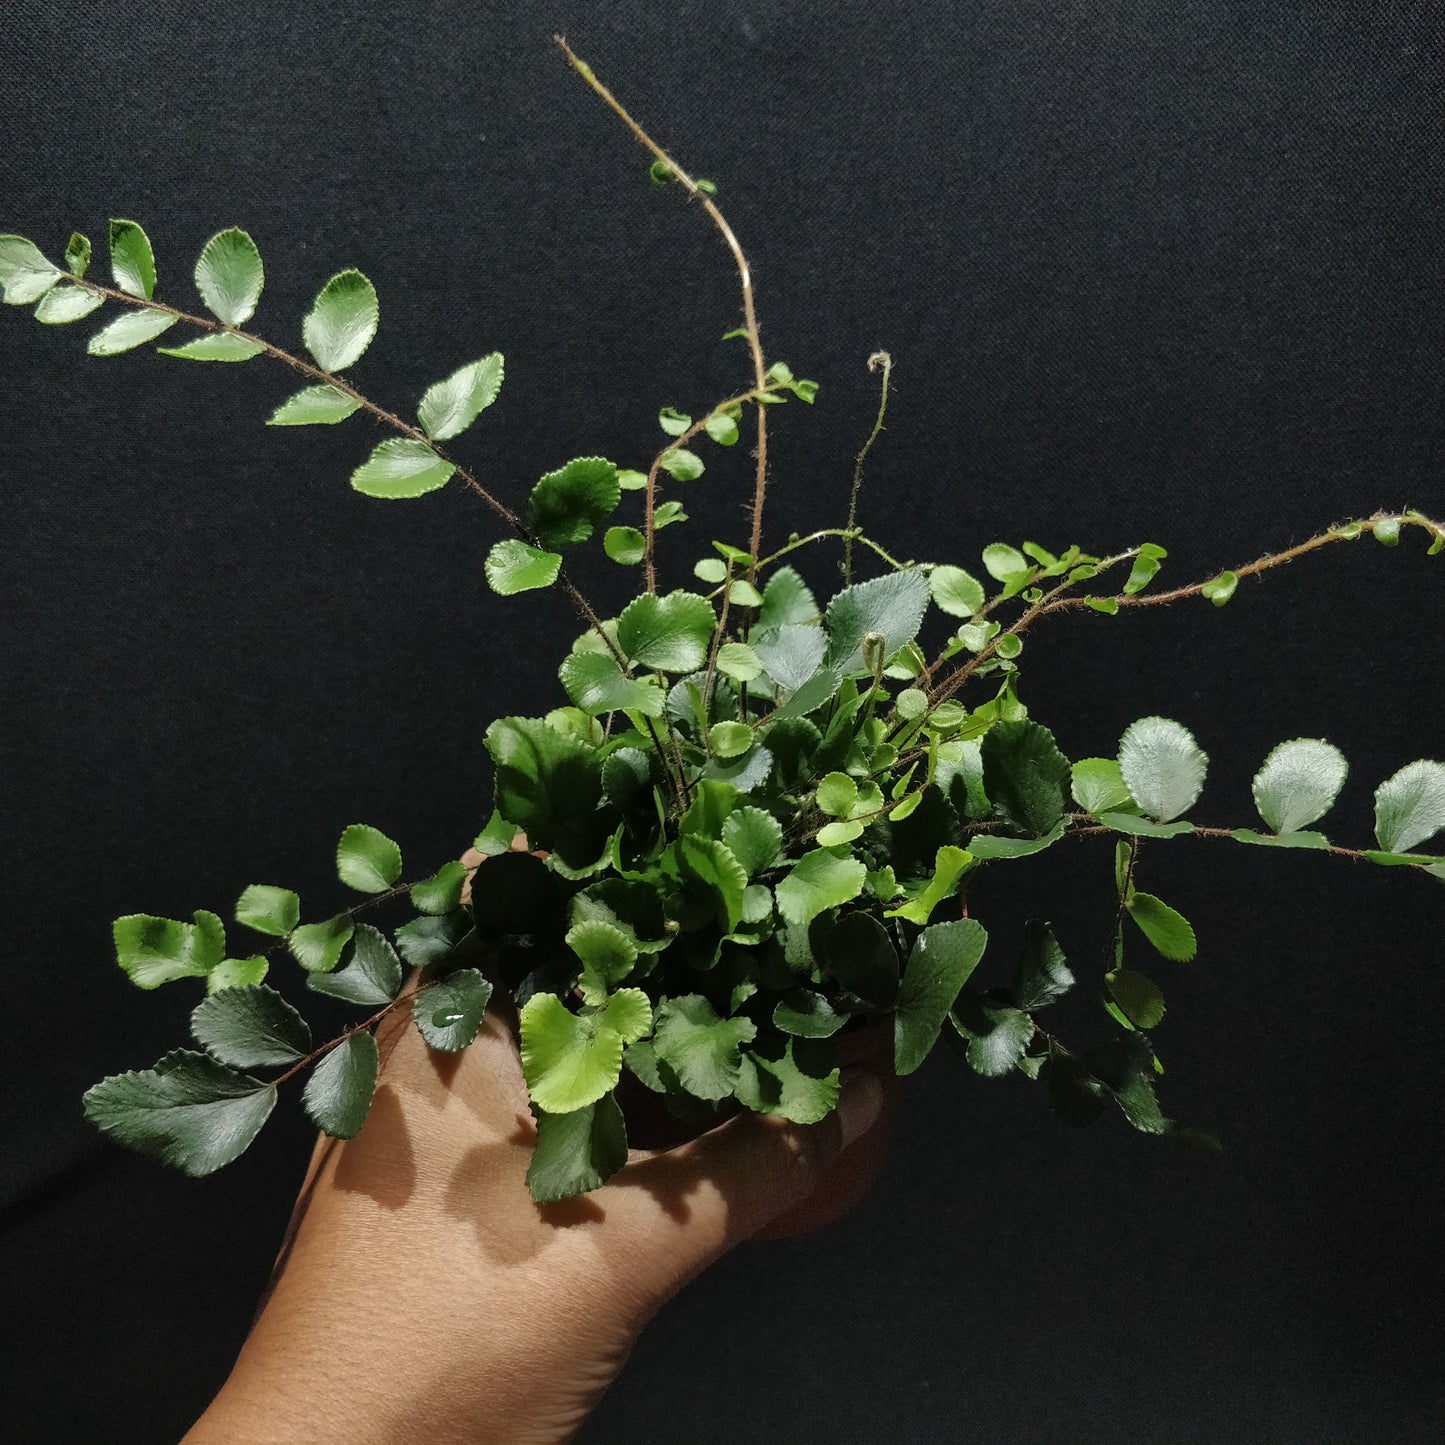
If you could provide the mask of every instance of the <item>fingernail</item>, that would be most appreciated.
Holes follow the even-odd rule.
[[[882,1084],[876,1074],[869,1070],[862,1070],[844,1085],[839,1098],[838,1110],[841,1133],[841,1149],[845,1150],[877,1122],[882,1110],[884,1097]]]

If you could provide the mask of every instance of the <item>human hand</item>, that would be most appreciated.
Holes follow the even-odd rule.
[[[571,1435],[615,1376],[647,1321],[687,1281],[739,1241],[818,1227],[856,1203],[880,1167],[898,1088],[890,1069],[855,1064],[846,1069],[838,1109],[820,1124],[805,1127],[745,1112],[676,1149],[631,1152],[627,1166],[597,1192],[542,1207],[532,1203],[524,1182],[535,1132],[513,1034],[500,1013],[489,1013],[477,1041],[456,1056],[429,1051],[402,1007],[377,1028],[383,1064],[370,1116],[355,1140],[320,1140],[267,1298],[228,1382],[187,1438],[190,1445],[313,1442],[553,1442]]]

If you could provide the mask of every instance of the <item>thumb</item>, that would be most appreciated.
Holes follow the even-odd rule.
[[[835,1110],[817,1124],[799,1125],[774,1116],[744,1112],[685,1145],[641,1162],[627,1171],[662,1198],[685,1203],[688,1229],[699,1254],[697,1266],[756,1234],[807,1200],[821,1186],[841,1154],[878,1122],[884,1113],[885,1083],[871,1067],[847,1071]]]

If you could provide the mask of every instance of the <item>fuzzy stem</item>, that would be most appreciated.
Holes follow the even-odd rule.
[[[693,200],[698,201],[722,236],[736,263],[741,286],[745,332],[753,362],[755,391],[760,394],[766,390],[766,371],[754,301],[749,265],[735,234],[717,206],[690,175],[652,138],[596,76],[591,67],[576,55],[560,34],[555,39],[572,67],[625,124],[636,139],[667,167]],[[766,405],[760,402],[756,405],[757,421],[756,470],[752,513],[750,581],[755,579],[761,542],[762,517],[766,491]]]
[[[852,481],[846,529],[848,534],[845,541],[843,566],[845,585],[852,585],[852,549],[856,527],[856,514],[865,460],[881,431],[886,410],[892,359],[888,352],[881,349],[869,356],[867,364],[870,372],[881,366],[882,370],[879,405],[873,428],[857,456]]]

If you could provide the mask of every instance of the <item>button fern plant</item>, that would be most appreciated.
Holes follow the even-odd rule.
[[[664,405],[654,455],[634,470],[588,455],[546,472],[516,511],[444,449],[499,398],[504,358],[488,354],[426,388],[411,422],[366,397],[343,376],[374,340],[379,308],[373,284],[356,269],[331,276],[302,322],[303,356],[248,329],[263,287],[263,260],[245,230],[224,229],[204,244],[194,276],[207,316],[158,300],[152,245],[134,220],[109,222],[110,286],[89,278],[90,242],[72,234],[58,266],[22,236],[0,236],[3,297],[51,326],[114,311],[86,348],[102,358],[191,331],[159,351],[190,362],[279,358],[306,380],[267,424],[335,426],[364,410],[391,432],[350,475],[354,489],[390,504],[457,484],[477,494],[500,527],[484,572],[501,599],[552,588],[575,610],[580,630],[537,717],[499,717],[486,731],[496,805],[469,855],[408,884],[397,844],[369,825],[347,827],[336,849],[338,879],[362,901],[304,915],[297,893],[269,883],[246,886],[230,915],[197,909],[189,921],[134,913],[113,924],[118,963],[140,989],[199,980],[189,1045],[87,1092],[86,1116],[113,1140],[198,1176],[225,1166],[256,1138],[285,1082],[304,1076],[302,1107],[324,1133],[346,1139],[362,1128],[377,1080],[376,1023],[404,1009],[433,1050],[466,1049],[493,1000],[514,1017],[537,1133],[528,1185],[539,1202],[590,1191],[625,1164],[629,1142],[618,1091],[652,1095],[696,1128],[741,1106],[804,1123],[822,1120],[839,1097],[839,1045],[851,1029],[890,1023],[896,1071],[912,1073],[942,1037],[982,1076],[1020,1073],[1040,1082],[1060,1119],[1081,1126],[1116,1108],[1136,1130],[1213,1143],[1162,1112],[1153,1034],[1166,1010],[1156,973],[1195,957],[1196,934],[1182,913],[1145,888],[1140,855],[1184,834],[1254,847],[1312,849],[1445,877],[1445,859],[1417,850],[1445,826],[1445,762],[1413,760],[1377,787],[1372,845],[1343,848],[1315,828],[1346,782],[1346,759],[1322,738],[1282,741],[1253,777],[1258,819],[1211,827],[1187,819],[1205,784],[1207,758],[1183,722],[1151,715],[1126,728],[1115,757],[1068,759],[1021,699],[1020,656],[1031,628],[1068,610],[1115,612],[1197,598],[1222,607],[1250,577],[1367,534],[1389,547],[1418,531],[1441,553],[1445,526],[1415,511],[1361,517],[1188,586],[1155,588],[1166,549],[1148,542],[1101,555],[1019,541],[984,546],[980,576],[952,561],[902,561],[856,525],[864,462],[883,425],[892,359],[880,351],[868,361],[881,383],[876,421],[856,460],[846,521],[764,550],[768,428],[776,407],[813,400],[817,386],[763,353],[747,260],[708,183],[666,154],[560,39],[567,60],[652,155],[651,180],[680,190],[720,232],[740,275],[745,384],[695,417]],[[983,990],[970,983],[989,938],[969,899],[990,871],[1080,838],[1102,842],[1117,907],[1094,990],[1102,1039],[1061,1039],[1046,1010],[1080,982],[1047,922],[1028,922],[1010,984]],[[747,429],[756,460],[749,535],[712,542],[683,586],[658,575],[656,533],[685,521],[684,490],[704,473],[706,447],[734,447]],[[613,619],[598,615],[571,572],[597,541],[607,560],[634,570],[638,593]],[[354,1025],[320,1044],[271,969],[286,953],[298,968],[286,980],[359,1009]],[[840,547],[843,588],[820,600],[791,563],[820,543]],[[373,921],[390,904],[413,914],[387,933]]]

